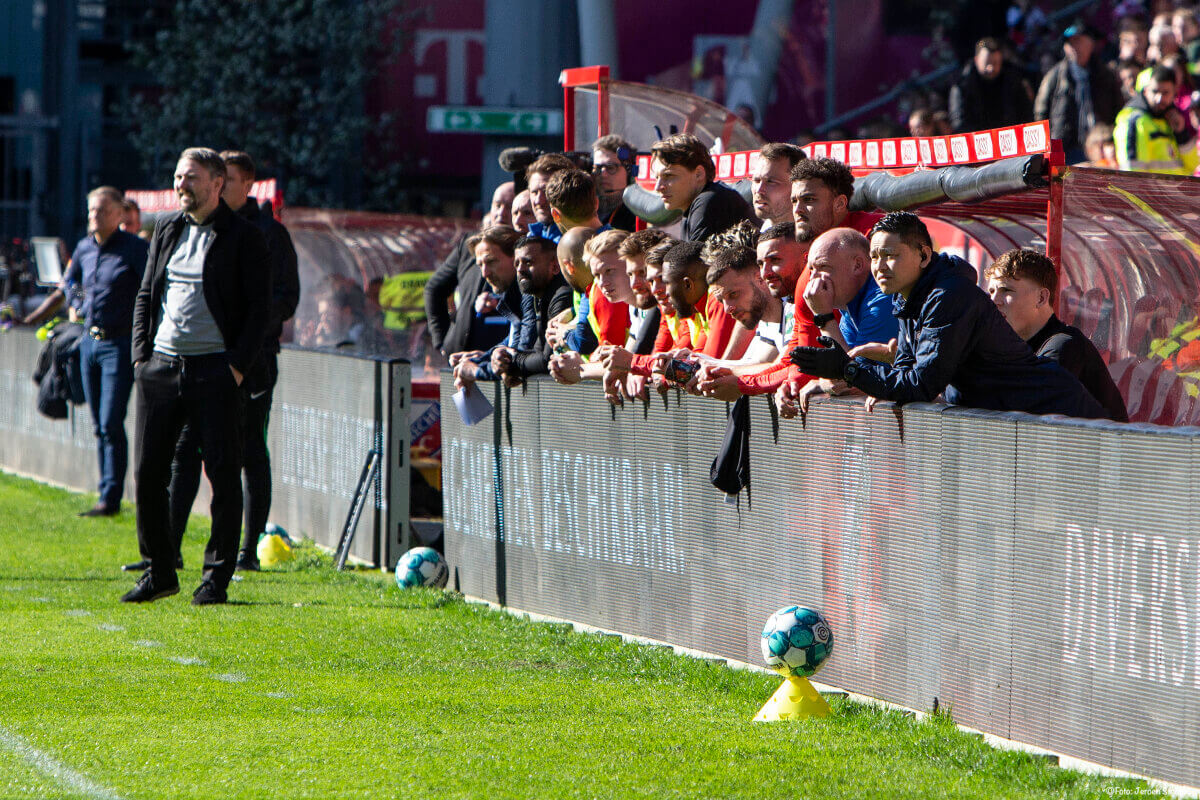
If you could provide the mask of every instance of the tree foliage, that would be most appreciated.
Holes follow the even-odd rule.
[[[334,207],[361,202],[374,165],[362,163],[363,141],[368,132],[386,125],[386,119],[366,113],[363,92],[382,65],[400,51],[403,26],[402,0],[177,0],[170,23],[150,42],[136,47],[136,57],[162,89],[136,95],[126,110],[134,143],[149,174],[166,178],[174,167],[176,155],[189,145],[248,151],[259,163],[261,172],[284,180],[289,204]]]

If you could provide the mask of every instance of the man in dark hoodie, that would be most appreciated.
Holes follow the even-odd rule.
[[[841,380],[873,397],[898,402],[932,402],[944,391],[946,402],[977,408],[1094,418],[1107,417],[1106,412],[1072,375],[1048,359],[1039,358],[1015,332],[978,285],[975,270],[962,259],[933,251],[930,233],[915,214],[894,211],[875,224],[870,238],[872,274],[883,293],[893,295],[893,312],[899,322],[899,336],[892,365],[850,356],[829,338],[822,336],[824,347],[798,347],[790,357],[805,374]]]

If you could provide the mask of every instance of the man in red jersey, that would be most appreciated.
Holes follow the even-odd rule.
[[[765,369],[753,374],[736,376],[719,368],[710,370],[698,387],[702,392],[719,399],[735,399],[739,396],[775,393],[781,416],[794,417],[798,412],[797,399],[801,390],[812,378],[801,373],[787,358],[787,353],[797,346],[815,346],[820,335],[839,336],[837,314],[824,314],[817,319],[802,299],[811,274],[805,262],[788,294],[796,301],[791,336],[779,358]],[[849,227],[866,234],[881,214],[848,211],[853,192],[854,175],[844,163],[828,158],[800,160],[793,168],[790,176],[792,181],[791,195],[795,242],[803,248],[806,262],[808,246],[822,233],[835,227]],[[787,287],[782,281],[767,278],[773,293]],[[792,260],[788,274],[795,270],[796,262]],[[799,254],[791,252],[793,259]]]

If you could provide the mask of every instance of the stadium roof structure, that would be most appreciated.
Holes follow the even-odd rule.
[[[979,268],[1013,247],[1029,247],[1045,251],[1060,268],[1058,316],[1083,330],[1096,344],[1126,398],[1131,420],[1168,425],[1200,425],[1200,179],[1064,165],[1060,143],[1050,139],[1046,121],[1000,129],[948,136],[843,142],[816,142],[804,148],[811,157],[829,156],[847,163],[857,175],[854,208],[915,211],[928,221],[940,249],[958,250]],[[713,148],[718,180],[736,184],[750,176],[763,140],[740,117],[712,102],[686,93],[610,80],[606,66],[563,71],[566,148],[584,150],[595,136],[618,132],[644,152],[652,143],[646,137],[678,131],[694,133]],[[640,153],[638,182],[644,189],[654,185],[649,157]]]

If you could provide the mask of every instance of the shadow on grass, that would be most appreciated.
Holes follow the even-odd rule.
[[[53,575],[8,575],[0,574],[0,583],[8,582],[49,583],[93,583],[97,582],[110,583],[119,583],[134,582],[136,577],[130,578],[128,574],[124,576],[105,577],[95,576],[66,576],[57,574]]]

